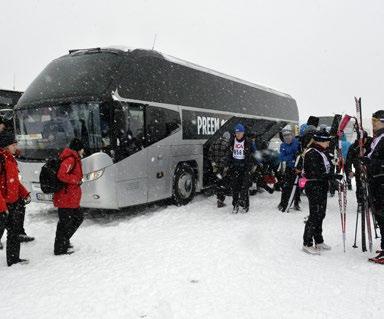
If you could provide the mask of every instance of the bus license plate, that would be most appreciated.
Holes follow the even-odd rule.
[[[36,194],[37,200],[42,201],[52,201],[53,199],[53,195],[51,194],[38,193]]]

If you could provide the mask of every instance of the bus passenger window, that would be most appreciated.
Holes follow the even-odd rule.
[[[144,126],[144,115],[143,106],[131,104],[127,105],[122,103],[122,108],[115,109],[115,122],[117,153],[117,161],[121,160],[137,152],[143,148]]]
[[[148,106],[146,110],[146,142],[148,146],[159,141],[179,130],[181,126],[181,122],[179,112],[163,108]]]

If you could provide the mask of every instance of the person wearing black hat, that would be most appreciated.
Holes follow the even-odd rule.
[[[310,147],[304,152],[303,167],[302,175],[308,180],[305,186],[305,190],[309,203],[309,216],[305,226],[303,238],[303,251],[309,254],[319,255],[321,250],[331,250],[330,246],[324,243],[322,232],[322,224],[326,214],[327,196],[329,185],[329,180],[335,177],[331,172],[331,165],[326,154],[326,149],[329,147],[330,139],[329,133],[325,131],[316,131],[313,136],[313,140]]]
[[[17,163],[14,156],[17,150],[17,142],[14,135],[11,133],[7,132],[0,135],[0,192],[1,194],[0,199],[4,199],[4,204],[2,209],[0,209],[3,219],[2,225],[6,224],[7,232],[7,246],[6,250],[8,266],[18,263],[25,263],[28,261],[20,258],[20,241],[19,237],[20,233],[20,217],[24,213],[23,209],[25,204],[30,202],[30,196],[28,190],[20,183],[19,174]],[[4,208],[5,207],[6,221],[4,224]]]
[[[379,110],[372,115],[372,124],[374,136],[373,140],[370,146],[370,150],[366,152],[366,156],[362,159],[367,168],[369,188],[372,201],[372,210],[379,227],[381,235],[381,248],[377,256],[369,260],[377,263],[384,264],[384,110]]]
[[[232,187],[233,199],[232,203],[233,207],[233,213],[238,213],[240,208],[240,212],[245,213],[249,211],[249,194],[250,172],[252,165],[252,143],[245,135],[245,127],[239,122],[235,127],[235,133],[229,144],[229,148],[226,166],[229,167],[230,175],[232,179]]]
[[[80,209],[81,193],[81,187],[83,177],[81,159],[84,154],[84,146],[80,139],[74,138],[68,147],[63,150],[59,157],[61,161],[57,174],[58,179],[66,185],[54,194],[53,199],[54,206],[58,208],[58,212],[59,220],[57,226],[54,247],[54,254],[57,255],[69,254],[73,253],[72,246],[70,242],[71,237],[73,236],[83,221],[83,214]]]

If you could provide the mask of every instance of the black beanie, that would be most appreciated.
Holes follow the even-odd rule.
[[[84,149],[84,147],[83,143],[80,139],[76,138],[74,138],[70,143],[69,148],[75,151],[79,151],[83,149]]]
[[[375,113],[373,113],[372,117],[378,119],[383,123],[384,123],[384,110],[380,110],[376,111]]]
[[[13,133],[7,132],[5,132],[0,134],[0,148],[4,148],[15,143],[17,143],[17,141]]]
[[[320,142],[324,142],[332,140],[329,134],[329,133],[323,130],[319,131],[316,131],[313,136],[314,141]]]

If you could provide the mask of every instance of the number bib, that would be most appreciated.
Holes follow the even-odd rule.
[[[245,159],[244,146],[244,140],[240,142],[235,139],[234,143],[233,154],[233,158],[239,160],[243,160]]]

